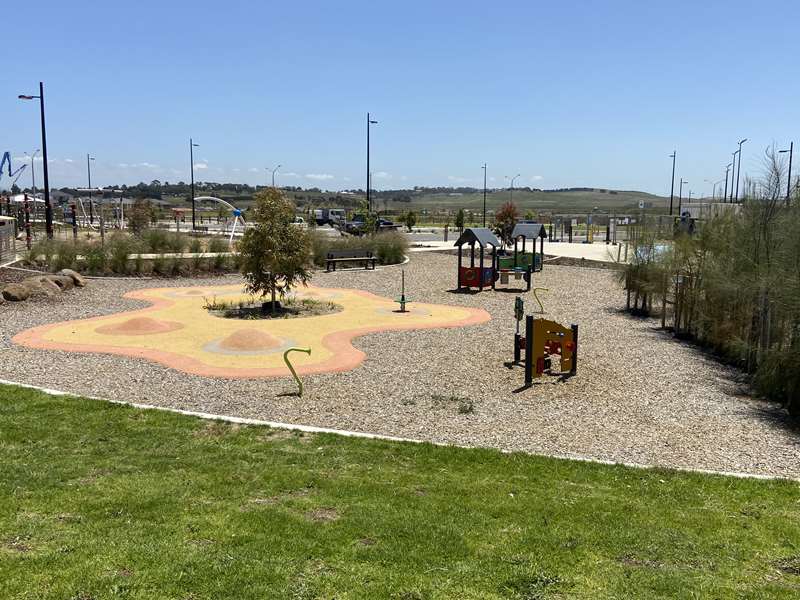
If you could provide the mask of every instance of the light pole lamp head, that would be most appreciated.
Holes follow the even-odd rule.
[[[744,143],[748,141],[747,137],[746,139],[745,137],[744,139],[742,139],[739,143],[740,146]]]
[[[39,98],[39,96],[27,95],[20,94],[19,96],[18,94],[18,99],[25,100],[31,100]]]

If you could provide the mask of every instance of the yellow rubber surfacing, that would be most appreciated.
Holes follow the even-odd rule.
[[[297,297],[333,302],[343,308],[340,312],[308,317],[251,320],[217,317],[202,307],[208,299],[215,298],[226,301],[250,300],[251,296],[243,293],[241,285],[144,289],[128,293],[124,297],[145,300],[152,304],[147,308],[105,316],[45,325],[21,332],[12,339],[15,343],[30,347],[78,352],[107,353],[148,359],[178,370],[202,376],[229,378],[250,378],[284,376],[289,374],[281,356],[290,346],[312,347],[312,355],[297,354],[292,361],[298,373],[304,374],[350,370],[359,365],[366,356],[351,344],[353,338],[365,334],[391,330],[457,327],[486,322],[491,318],[483,309],[419,303],[409,304],[409,313],[399,313],[397,302],[361,290],[307,287],[292,293]]]

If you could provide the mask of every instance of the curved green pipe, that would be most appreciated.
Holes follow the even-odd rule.
[[[299,387],[298,396],[302,398],[303,392],[303,385],[295,370],[289,360],[288,356],[290,352],[296,351],[303,352],[309,355],[311,354],[311,348],[300,348],[294,347],[286,350],[283,355],[283,358],[286,364]]]

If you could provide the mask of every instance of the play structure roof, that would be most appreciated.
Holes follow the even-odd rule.
[[[514,228],[512,233],[512,237],[515,238],[519,236],[524,236],[526,239],[547,238],[547,233],[544,227],[541,223],[517,223]]]
[[[484,248],[488,245],[495,247],[499,247],[500,243],[492,232],[487,228],[466,228],[455,243],[455,246],[460,246],[466,243],[477,243]]]

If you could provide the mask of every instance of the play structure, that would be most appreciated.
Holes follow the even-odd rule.
[[[14,178],[10,185],[8,187],[10,190],[14,186],[26,168],[28,164],[23,164],[15,170],[12,170],[12,164],[10,152],[3,152],[2,158],[0,161],[0,180],[2,180],[3,171],[5,167],[9,178]]]
[[[532,282],[532,273],[542,271],[544,251],[544,240],[549,236],[544,226],[539,223],[521,222],[516,224],[512,232],[513,244],[513,251],[501,250],[502,245],[488,228],[466,228],[454,244],[458,249],[458,280],[457,290],[462,291],[476,288],[480,291],[487,287],[495,289],[498,282],[506,286],[512,279],[525,281],[525,291],[530,291]],[[463,247],[466,243],[470,247],[469,266],[464,266]],[[528,241],[532,242],[530,252],[526,249]],[[538,253],[536,245],[537,238],[540,243]],[[478,257],[476,262],[476,249]]]
[[[548,319],[536,318],[532,315],[524,315],[524,304],[522,298],[516,297],[514,311],[516,323],[516,331],[514,337],[514,360],[510,365],[524,365],[524,375],[525,387],[532,385],[534,379],[540,378],[545,373],[565,379],[576,375],[578,354],[578,325],[574,324],[567,327]],[[520,324],[525,318],[525,334],[520,336]],[[557,359],[559,370],[555,371],[553,367]]]
[[[338,310],[335,314],[269,319],[223,318],[204,308],[210,298],[232,304],[253,302],[253,298],[244,293],[241,285],[207,285],[202,286],[147,289],[130,292],[124,297],[146,302],[147,307],[98,317],[48,324],[21,332],[14,337],[14,343],[25,346],[71,352],[103,353],[150,360],[180,371],[205,377],[236,378],[286,377],[291,373],[284,360],[285,351],[295,348],[314,349],[313,355],[298,351],[292,353],[292,366],[296,375],[343,371],[355,368],[364,360],[366,354],[352,345],[353,338],[375,332],[462,326],[483,323],[491,319],[483,309],[423,303],[415,303],[413,308],[400,315],[393,299],[376,296],[363,290],[305,287],[290,292],[298,300],[306,299],[335,304]]]
[[[458,249],[458,268],[457,291],[468,290],[473,287],[481,291],[486,287],[494,288],[498,277],[496,267],[497,251],[501,244],[488,228],[466,228],[454,244]],[[468,244],[470,248],[470,266],[463,266],[463,244]],[[476,266],[476,245],[479,251],[479,260]],[[486,266],[486,256],[489,252],[489,264]]]
[[[497,255],[497,271],[500,284],[508,284],[511,278],[518,280],[523,279],[526,284],[526,292],[531,290],[532,272],[538,272],[542,270],[544,251],[544,241],[547,237],[547,232],[543,224],[522,222],[516,224],[512,232],[512,236],[514,245],[512,254]],[[527,251],[526,246],[529,239],[531,243],[531,252]],[[538,238],[540,242],[540,249],[537,254],[536,242]]]

